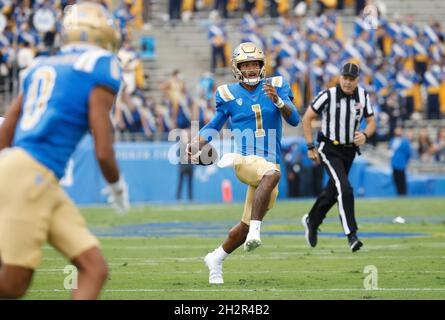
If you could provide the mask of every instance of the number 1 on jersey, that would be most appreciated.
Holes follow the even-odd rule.
[[[252,105],[251,107],[255,114],[256,118],[256,124],[255,137],[264,137],[265,135],[265,130],[263,129],[263,125],[261,109],[260,104],[254,104],[256,105]]]

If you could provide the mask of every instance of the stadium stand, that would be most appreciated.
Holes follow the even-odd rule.
[[[206,32],[207,19],[211,11],[197,13],[193,20],[185,22],[180,22],[175,28],[159,22],[159,28],[153,28],[150,32],[158,41],[156,48],[159,54],[156,62],[146,62],[147,73],[151,76],[154,83],[158,82],[165,78],[170,71],[165,66],[180,67],[183,72],[189,86],[194,87],[200,74],[208,69],[211,61],[209,43]],[[416,1],[404,1],[402,7],[398,1],[387,1],[385,10],[390,20],[398,14],[402,16],[416,12],[415,18],[416,26],[423,26],[423,24],[431,22],[432,17],[438,17],[438,13],[444,11],[444,4],[439,1],[428,2],[426,9],[421,11],[417,10],[419,5]],[[230,43],[228,47],[232,47],[241,41],[243,36],[240,31],[241,17],[225,20]],[[356,28],[354,24],[356,18],[348,7],[341,15],[344,37],[353,37]],[[262,19],[264,24],[263,31],[269,42],[278,28],[276,19],[272,19],[266,16]],[[232,81],[232,74],[226,69],[216,73],[216,79],[218,83]],[[158,3],[153,14],[156,17],[161,17],[163,12],[167,9]],[[421,92],[424,97],[423,106],[416,106],[426,112],[426,93]],[[309,17],[302,21],[302,26],[306,23],[313,18]],[[177,47],[181,48],[181,54],[177,55]],[[164,66],[163,68],[155,68],[156,64]],[[404,79],[402,76],[400,84],[400,90]],[[308,15],[313,14],[314,10],[309,10]],[[421,15],[417,14],[422,11]]]
[[[444,127],[445,101],[445,50],[440,18],[445,12],[445,2],[438,0],[420,2],[413,0],[389,0],[373,2],[386,18],[381,20],[386,36],[376,32],[381,42],[370,42],[368,36],[374,32],[363,32],[364,17],[356,17],[354,1],[345,1],[345,8],[340,10],[328,10],[319,18],[318,1],[299,2],[299,6],[293,8],[294,1],[282,1],[291,9],[289,24],[298,23],[298,33],[293,32],[294,41],[286,41],[290,46],[283,45],[282,38],[293,31],[286,21],[285,7],[276,8],[279,16],[274,18],[267,1],[257,1],[257,11],[252,11],[250,17],[244,9],[243,1],[230,0],[227,19],[222,19],[229,39],[225,49],[227,63],[232,49],[242,41],[266,41],[268,49],[268,74],[277,73],[284,76],[296,74],[292,79],[299,109],[303,112],[308,102],[321,88],[336,80],[338,66],[345,59],[360,59],[370,92],[376,92],[373,102],[379,114],[379,127],[377,137],[367,148],[365,154],[368,161],[377,166],[387,165],[391,156],[386,144],[397,121],[403,121],[405,127],[412,129],[413,147],[416,151],[418,132],[425,127],[437,153],[441,150],[440,143],[436,142],[439,130]],[[211,117],[213,105],[211,99],[203,99],[196,94],[202,78],[210,69],[212,61],[208,29],[216,14],[212,0],[183,1],[181,20],[169,21],[167,0],[102,0],[103,4],[114,9],[114,16],[119,22],[122,35],[129,50],[121,54],[125,63],[132,66],[132,71],[127,73],[127,79],[133,79],[127,89],[127,96],[119,100],[115,115],[117,140],[165,140],[168,133],[178,123],[187,123],[192,119],[200,119],[202,124]],[[73,1],[22,1],[20,5],[5,6],[1,8],[6,21],[0,40],[1,57],[0,74],[0,104],[4,108],[18,88],[19,60],[15,58],[14,41],[20,44],[16,54],[22,49],[25,63],[30,51],[36,54],[49,54],[61,44],[58,35],[59,25],[46,32],[37,32],[33,26],[28,30],[25,21],[30,19],[38,9],[47,8],[56,16],[62,14],[61,9]],[[172,119],[172,104],[159,87],[178,69],[186,85],[186,94],[176,113],[183,119]],[[441,157],[435,155],[428,163],[415,156],[409,167],[412,172],[442,172]],[[234,81],[230,67],[217,67],[213,76],[213,86]],[[290,136],[301,135],[301,129],[284,126],[284,134]],[[376,55],[378,46],[387,54],[386,59]],[[292,50],[296,51],[296,61],[288,58],[293,55]],[[25,30],[18,38],[18,30]],[[344,39],[354,39],[350,43]],[[301,3],[308,3],[306,8]]]

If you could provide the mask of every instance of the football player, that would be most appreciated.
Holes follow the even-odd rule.
[[[127,186],[119,171],[112,144],[113,138],[110,112],[120,86],[121,71],[114,53],[120,41],[110,15],[99,3],[83,2],[67,8],[63,23],[63,48],[56,56],[38,58],[25,72],[22,79],[20,92],[9,108],[5,121],[0,129],[0,204],[0,298],[18,298],[25,294],[31,282],[34,271],[40,263],[43,245],[47,241],[75,265],[78,270],[78,288],[72,291],[72,299],[96,299],[107,278],[107,264],[99,249],[99,242],[88,230],[82,216],[71,200],[66,195],[58,182],[63,175],[67,161],[84,134],[90,129],[94,139],[95,154],[104,177],[108,184],[106,191],[109,195],[109,200],[118,212],[126,212],[129,208]]]
[[[282,77],[265,78],[265,57],[263,51],[250,41],[239,45],[234,51],[232,57],[232,70],[238,82],[218,87],[216,93],[216,113],[213,119],[200,131],[199,135],[188,148],[189,157],[194,160],[202,147],[215,136],[215,132],[220,131],[226,121],[230,118],[232,133],[235,139],[237,151],[233,163],[235,173],[240,181],[248,185],[243,216],[240,223],[232,228],[223,244],[205,257],[205,262],[210,271],[209,280],[210,284],[223,284],[222,263],[227,256],[244,243],[244,251],[251,251],[261,245],[260,232],[261,223],[267,211],[273,207],[278,194],[278,184],[280,177],[280,162],[282,123],[282,117],[293,126],[297,126],[300,120],[297,110],[292,102],[293,96],[288,82]]]

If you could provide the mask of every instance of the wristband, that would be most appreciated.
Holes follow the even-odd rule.
[[[364,132],[362,132],[366,139],[367,142],[368,140],[368,135]]]
[[[315,147],[314,143],[307,143],[307,148],[308,150],[312,150],[316,148]]]
[[[279,109],[283,108],[285,104],[284,104],[283,100],[279,97],[278,96],[278,101],[275,103],[274,101],[275,106]]]
[[[112,183],[109,183],[109,186],[111,190],[115,193],[118,193],[122,191],[123,189],[123,180],[121,176],[119,176],[119,178],[116,182]]]

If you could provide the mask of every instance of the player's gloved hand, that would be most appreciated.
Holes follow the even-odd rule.
[[[113,208],[118,214],[122,215],[126,213],[130,208],[129,198],[128,191],[128,186],[123,177],[121,175],[117,182],[109,184],[101,191],[103,195],[107,196],[107,201]]]
[[[199,143],[193,142],[191,143],[193,144],[187,144],[186,149],[187,156],[189,160],[190,160],[192,164],[199,164],[199,158],[201,154],[201,152],[199,149]]]

